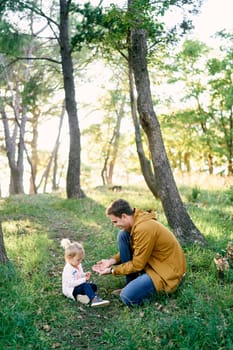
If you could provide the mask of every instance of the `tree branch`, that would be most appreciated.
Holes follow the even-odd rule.
[[[44,60],[52,62],[57,64],[61,64],[61,61],[58,61],[54,59],[47,57],[17,57],[16,59],[12,61],[7,65],[6,64],[6,68],[12,65],[20,60]]]

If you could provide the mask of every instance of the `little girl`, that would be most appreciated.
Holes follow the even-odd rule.
[[[98,306],[102,306],[110,304],[108,300],[104,300],[97,295],[96,294],[97,288],[96,284],[89,282],[91,276],[91,272],[84,272],[81,263],[83,259],[85,254],[83,246],[77,242],[72,242],[68,239],[61,239],[61,245],[65,251],[65,259],[66,263],[63,270],[62,277],[62,291],[65,296],[81,302],[82,303],[86,304],[90,303],[91,307]]]

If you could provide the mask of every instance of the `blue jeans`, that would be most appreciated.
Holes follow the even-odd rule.
[[[83,295],[87,295],[88,296],[90,300],[92,300],[94,299],[96,295],[95,292],[97,291],[97,287],[96,284],[89,282],[85,282],[87,283],[83,283],[75,287],[72,294],[76,300],[77,295],[79,294]]]
[[[152,296],[156,294],[156,290],[152,280],[149,275],[148,275],[143,271],[138,271],[140,272],[130,274],[126,276],[126,286],[122,290],[120,296],[123,303],[129,306],[138,305],[142,304],[146,300],[150,300]],[[127,231],[121,230],[118,234],[118,244],[120,255],[121,263],[127,262],[131,260],[133,255],[130,243],[130,235]]]

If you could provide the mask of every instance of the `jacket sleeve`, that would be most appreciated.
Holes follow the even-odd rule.
[[[135,230],[133,234],[133,256],[131,261],[124,263],[114,267],[113,275],[125,275],[136,272],[142,271],[145,267],[151,255],[155,242],[155,236],[154,229],[153,225],[149,226],[145,223],[141,223]]]
[[[115,255],[110,258],[112,258],[116,260],[116,264],[119,264],[120,262],[120,253],[119,253],[115,254]]]

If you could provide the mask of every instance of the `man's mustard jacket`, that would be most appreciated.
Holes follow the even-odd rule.
[[[178,241],[172,232],[170,232],[167,228],[157,221],[154,211],[143,211],[135,208],[133,225],[130,233],[133,256],[131,261],[121,264],[120,259],[120,253],[112,257],[116,259],[117,263],[114,267],[113,275],[126,275],[144,270],[152,279],[157,291],[173,292],[177,287],[186,271],[186,260],[182,249]]]

